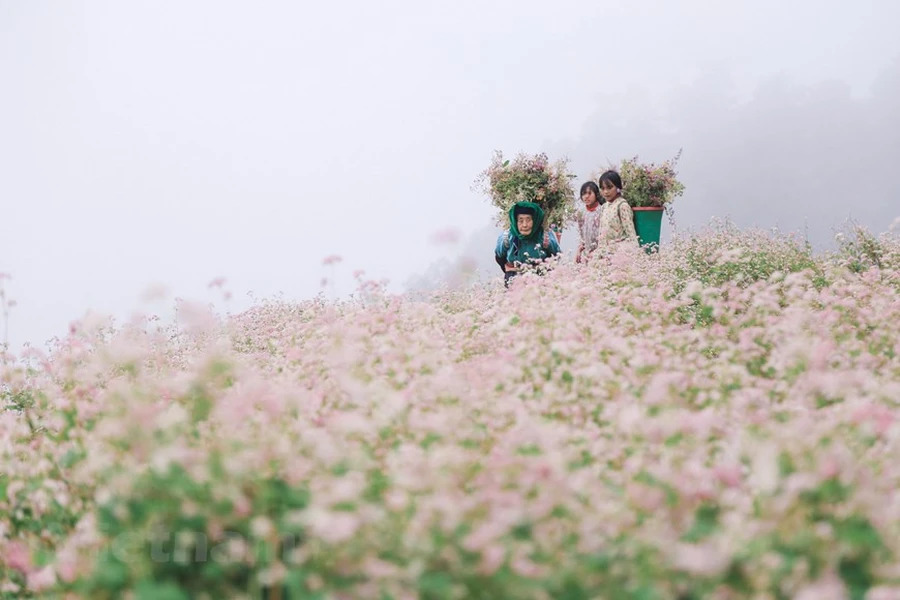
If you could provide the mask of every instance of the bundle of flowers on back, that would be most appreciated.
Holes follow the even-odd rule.
[[[622,178],[624,199],[633,207],[648,207],[652,206],[670,208],[676,198],[682,195],[684,191],[684,186],[677,178],[676,165],[681,155],[681,149],[674,157],[659,164],[653,163],[640,163],[637,156],[623,160],[619,166],[609,166],[608,169],[616,170]]]
[[[507,223],[509,209],[518,201],[530,201],[539,204],[545,211],[546,224],[560,230],[573,219],[575,214],[574,193],[571,182],[576,176],[568,171],[568,159],[561,159],[551,163],[545,153],[531,155],[519,153],[514,160],[504,159],[502,151],[495,151],[490,166],[479,174],[475,182],[475,188],[487,194],[490,198],[493,205],[498,208],[497,223],[504,227]]]

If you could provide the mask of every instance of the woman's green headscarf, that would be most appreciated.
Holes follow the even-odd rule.
[[[536,242],[543,237],[543,230],[544,210],[537,204],[532,202],[522,201],[514,204],[509,210],[510,226],[510,230],[516,238],[527,243]],[[530,209],[534,214],[533,218],[534,224],[531,233],[526,237],[521,235],[518,230],[516,219],[516,211],[523,208]]]

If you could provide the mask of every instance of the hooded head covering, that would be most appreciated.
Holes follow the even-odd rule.
[[[544,211],[536,202],[516,202],[509,210],[510,224],[510,230],[513,235],[520,240],[526,242],[536,242],[542,238],[543,234],[543,229]],[[519,214],[531,214],[534,222],[531,233],[527,237],[520,234],[518,230],[516,219]]]

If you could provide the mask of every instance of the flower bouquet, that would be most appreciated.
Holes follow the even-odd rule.
[[[508,211],[518,201],[529,201],[537,203],[544,209],[546,222],[544,226],[549,226],[559,235],[561,231],[575,216],[574,193],[571,182],[576,176],[568,171],[568,159],[560,159],[552,164],[545,153],[530,155],[521,153],[513,160],[504,159],[502,151],[495,151],[490,166],[478,175],[474,187],[487,194],[498,209],[497,222],[501,227],[508,225]]]

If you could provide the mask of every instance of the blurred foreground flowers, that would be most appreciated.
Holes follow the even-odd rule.
[[[648,256],[639,252],[585,265],[563,264],[543,278],[520,277],[506,293],[498,283],[419,298],[386,295],[381,286],[365,284],[355,301],[266,302],[227,320],[185,308],[179,329],[81,323],[50,352],[0,356],[0,597],[183,598],[894,598],[900,595],[900,246],[894,237],[850,237],[835,254],[817,257],[793,238],[720,226]]]

